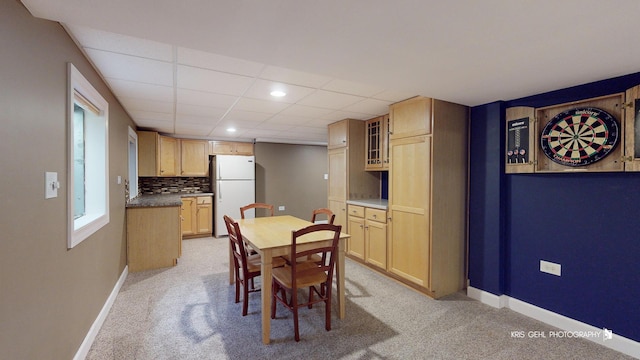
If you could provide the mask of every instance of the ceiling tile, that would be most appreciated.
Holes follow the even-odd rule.
[[[150,84],[169,86],[173,86],[173,66],[171,63],[133,56],[119,54],[100,50],[86,49],[88,55],[92,61],[100,70],[104,77],[140,82]]]
[[[149,120],[158,121],[173,122],[174,118],[173,113],[165,113],[146,111],[129,111],[129,113],[134,119],[134,121],[141,120]]]
[[[182,65],[178,65],[177,70],[177,84],[178,88],[196,90],[229,95],[242,95],[249,87],[252,83],[254,79],[250,77],[225,73]]]
[[[278,113],[287,108],[290,104],[279,102],[243,97],[234,105],[233,110],[242,110],[260,112],[274,114]]]
[[[122,104],[128,111],[139,111],[156,112],[173,114],[174,110],[174,106],[173,102],[167,102],[151,100],[135,98],[127,97],[119,97],[118,99]]]
[[[204,133],[209,133],[213,129],[214,125],[208,125],[202,124],[204,125],[194,124],[176,124],[175,129],[177,134],[192,135],[201,135]]]
[[[136,125],[142,128],[155,130],[156,131],[166,133],[172,133],[174,129],[173,122],[171,121],[147,120],[149,119],[135,119]]]
[[[393,103],[401,101],[419,95],[419,94],[407,92],[388,90],[386,90],[372,96],[372,98],[382,100],[389,101]]]
[[[73,37],[85,48],[104,50],[116,53],[125,54],[168,62],[173,62],[173,47],[167,44],[143,39],[129,36],[112,33],[79,26],[67,25],[67,29],[71,32]]]
[[[237,96],[227,95],[208,92],[177,88],[177,102],[180,104],[196,105],[220,108],[229,108],[240,98]]]
[[[363,100],[363,97],[321,90],[319,90],[314,93],[297,102],[298,104],[303,105],[319,107],[330,109],[338,110]]]
[[[314,88],[320,88],[331,80],[331,78],[326,76],[298,71],[288,69],[274,66],[267,66],[262,72],[259,77],[262,79],[285,83],[286,84],[296,85]]]
[[[214,107],[204,106],[185,104],[178,103],[177,106],[176,113],[180,115],[192,115],[213,118],[218,119],[222,117],[226,113],[227,109]]]
[[[359,113],[368,114],[373,116],[382,115],[389,113],[389,106],[392,102],[387,101],[372,99],[366,99],[357,103],[344,108],[343,111],[354,112]]]
[[[266,121],[267,124],[281,124],[290,125],[299,125],[307,122],[310,119],[297,116],[285,115],[281,114],[277,114],[271,118]]]
[[[253,77],[257,77],[265,66],[263,64],[235,58],[220,55],[197,50],[179,47],[177,50],[177,63],[186,65],[214,70],[229,73]]]
[[[176,114],[176,123],[185,124],[205,124],[214,125],[218,123],[221,117],[217,116],[204,116],[188,114]]]
[[[383,87],[375,86],[368,85],[344,80],[338,79],[334,79],[325,85],[322,89],[341,93],[349,94],[366,97],[370,97],[374,95],[383,91],[384,89]]]
[[[302,133],[327,136],[328,135],[328,131],[327,127],[317,127],[299,126],[295,126],[297,127],[293,127],[290,131],[296,133]]]
[[[227,114],[223,120],[226,121],[237,121],[242,122],[247,121],[260,123],[273,116],[273,114],[257,112],[241,110],[237,110],[233,109]]]
[[[337,121],[349,118],[352,119],[366,120],[372,117],[368,114],[365,114],[353,112],[343,111],[339,110],[322,117],[321,118],[326,120],[330,120]]]
[[[296,116],[303,117],[308,117],[313,118],[326,115],[334,111],[329,109],[310,106],[307,106],[294,104],[290,106],[281,112],[282,115]]]
[[[167,86],[155,85],[117,79],[107,78],[107,82],[116,95],[117,96],[152,100],[164,102],[174,102],[174,88]]]
[[[314,92],[314,89],[306,87],[291,85],[285,83],[265,80],[261,79],[257,79],[255,82],[244,95],[251,98],[288,103],[294,103]],[[279,98],[271,96],[270,93],[274,90],[280,90],[286,92],[286,96]]]

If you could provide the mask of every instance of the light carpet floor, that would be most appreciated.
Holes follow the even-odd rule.
[[[348,259],[346,263],[346,319],[338,319],[334,308],[331,331],[324,331],[324,306],[318,305],[311,310],[304,308],[300,311],[300,342],[294,342],[292,313],[279,305],[277,318],[271,321],[271,344],[263,345],[261,339],[260,293],[249,294],[249,313],[244,318],[241,314],[242,303],[234,304],[234,287],[229,285],[227,239],[202,238],[183,241],[183,254],[176,267],[129,274],[113,306],[88,355],[88,360],[109,359],[401,359],[633,359],[586,339],[550,338],[541,339],[512,337],[512,331],[539,331],[547,333],[557,329],[507,309],[496,309],[473,300],[460,293],[438,300],[432,299]]]

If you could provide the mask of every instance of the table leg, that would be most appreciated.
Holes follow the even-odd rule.
[[[345,318],[345,307],[346,309],[345,299],[345,239],[340,239],[338,246],[338,261],[336,271],[337,282],[338,304],[338,316],[341,320]]]
[[[264,344],[270,344],[270,339],[271,302],[272,292],[272,253],[270,249],[265,249],[261,254],[261,278],[262,314],[262,339]]]

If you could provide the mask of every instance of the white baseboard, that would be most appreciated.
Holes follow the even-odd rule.
[[[91,327],[80,347],[74,357],[74,360],[81,360],[85,359],[92,345],[108,314],[128,274],[128,266],[125,267],[103,307]]]
[[[602,334],[603,330],[590,325],[533,305],[517,299],[504,295],[498,296],[482,290],[468,286],[467,289],[467,296],[493,307],[497,308],[501,308],[505,307],[529,317],[566,331],[581,334]],[[601,336],[584,336],[584,338],[591,341],[633,357],[638,358],[640,351],[640,343],[613,333],[612,339],[605,339]],[[538,330],[536,329],[513,329],[516,330]]]

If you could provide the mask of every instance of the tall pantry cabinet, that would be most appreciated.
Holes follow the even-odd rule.
[[[357,199],[378,199],[380,195],[380,179],[378,175],[364,170],[364,156],[365,121],[350,119],[345,119],[329,125],[328,158],[329,177],[328,182],[328,207],[336,216],[333,224],[343,225],[343,232],[348,232],[347,223],[346,201]]]
[[[467,170],[468,107],[425,97],[416,97],[390,105],[390,138],[388,271],[397,276],[427,291],[432,297],[437,298],[456,292],[464,287],[465,269]]]

